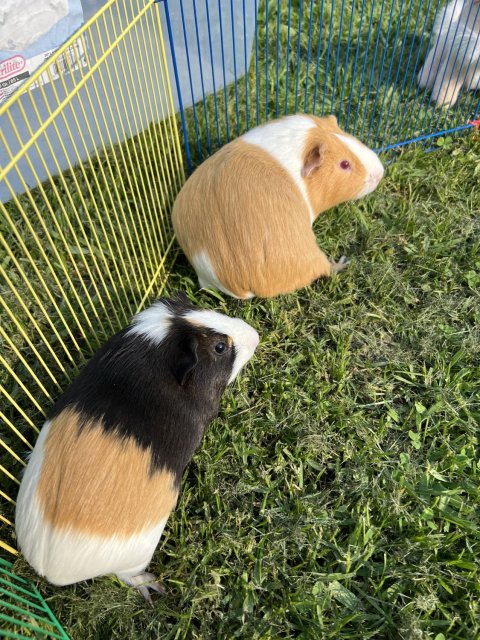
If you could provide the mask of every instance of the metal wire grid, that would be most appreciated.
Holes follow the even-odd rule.
[[[2,549],[14,554],[12,515],[19,474],[48,407],[98,344],[127,322],[151,294],[158,294],[166,280],[173,239],[167,213],[184,179],[181,148],[175,119],[158,8],[153,0],[110,0],[74,37],[73,56],[64,56],[72,41],[68,42],[0,110],[0,123],[14,131],[16,143],[8,142],[0,126],[0,143],[7,151],[8,161],[0,170],[0,181],[7,185],[12,201],[1,205],[0,303],[6,320],[0,328],[2,344],[0,389],[5,399],[0,415],[4,425],[0,442]],[[203,98],[192,108],[180,111],[185,151],[190,168],[229,139],[270,118],[291,112],[336,113],[342,126],[377,149],[384,150],[469,128],[468,120],[480,112],[479,94],[465,92],[452,110],[435,107],[428,92],[419,89],[415,78],[432,43],[431,25],[442,8],[443,0],[355,1],[292,0],[260,3],[256,0],[180,0],[183,32],[172,33],[168,0],[163,0],[179,102],[183,107],[178,75],[187,72],[193,101],[192,73],[200,72]],[[0,630],[5,637],[23,637],[15,625],[49,637],[67,638],[36,588],[13,574],[10,564],[1,560],[0,603],[13,613],[0,615],[14,630]],[[247,42],[247,2],[255,2],[253,61],[246,45],[239,51],[235,41]],[[202,58],[199,42],[198,10],[205,5],[210,55]],[[222,45],[221,73],[215,72],[211,32],[218,26]],[[224,51],[233,46],[234,84],[227,87]],[[187,69],[178,69],[174,53],[181,39],[187,51]],[[195,40],[188,39],[185,15],[194,15]],[[39,186],[33,190],[20,168],[23,161]],[[234,1],[242,4],[243,21],[232,21]],[[52,77],[63,55],[68,73]],[[210,73],[215,93],[207,96],[203,84]],[[34,122],[26,116],[25,99],[36,114]],[[46,165],[53,160],[58,175],[54,178]],[[63,172],[58,150],[68,165]],[[214,7],[218,24],[211,24]],[[138,82],[140,72],[147,82]],[[42,184],[42,169],[48,178]]]
[[[300,111],[318,114],[335,113],[341,126],[378,151],[386,151],[415,142],[430,140],[438,136],[472,128],[470,121],[480,113],[480,98],[478,92],[463,91],[455,106],[449,110],[433,103],[430,92],[420,89],[416,79],[429,50],[434,46],[436,54],[475,70],[480,69],[480,57],[469,53],[469,60],[453,48],[448,50],[434,39],[432,25],[445,7],[445,0],[390,0],[359,0],[349,3],[344,0],[270,0],[266,2],[249,0],[179,0],[183,30],[172,33],[169,8],[173,0],[164,0],[171,48],[174,55],[181,49],[186,49],[187,69],[173,68],[180,103],[187,161],[190,169],[230,139],[271,118]],[[248,7],[253,1],[255,18],[253,52],[247,51]],[[194,79],[201,78],[202,96],[194,107],[182,110],[182,97],[194,102]],[[212,52],[212,32],[219,29],[222,48],[220,66]],[[225,59],[227,50],[233,59],[234,85],[226,87]],[[206,56],[199,45],[198,32],[206,21],[210,48]],[[196,37],[188,37],[187,21],[189,16],[194,16]],[[480,48],[480,36],[470,33],[467,37],[468,44]],[[465,27],[451,23],[451,31],[455,36],[466,33]],[[211,96],[205,94],[205,84],[221,87]],[[182,91],[181,75],[189,75],[189,88]],[[242,7],[243,20],[234,20],[234,8]],[[471,12],[480,12],[478,5],[472,5]]]
[[[110,0],[75,36],[76,47],[69,41],[54,54],[48,65],[37,71],[0,111],[0,141],[7,153],[7,162],[0,170],[0,182],[7,185],[12,200],[0,205],[1,217],[0,303],[4,320],[0,329],[2,370],[0,384],[3,400],[0,415],[3,425],[0,438],[1,522],[0,548],[14,554],[12,516],[19,475],[49,407],[94,348],[127,323],[151,295],[158,295],[166,281],[173,240],[169,219],[170,206],[184,179],[180,143],[175,120],[158,8],[152,0]],[[21,163],[40,185],[30,191]],[[68,72],[53,78],[60,59]],[[55,178],[46,169],[52,160],[58,173]],[[26,115],[26,104],[38,116],[33,120]],[[4,136],[7,128],[15,134],[13,143]],[[49,176],[41,183],[42,168]],[[61,172],[61,161],[66,162],[67,169]],[[82,49],[86,53],[84,61],[79,58]],[[138,82],[140,72],[146,82]],[[50,82],[42,85],[41,76]]]
[[[39,638],[43,637],[64,640],[68,640],[68,636],[48,606],[46,602],[36,587],[24,579],[14,574],[12,570],[12,564],[0,558],[0,606],[4,611],[0,610],[0,621],[9,627],[0,628],[0,636],[4,637],[20,639],[35,637]]]

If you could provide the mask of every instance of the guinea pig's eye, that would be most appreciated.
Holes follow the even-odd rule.
[[[216,342],[215,349],[216,353],[221,354],[222,354],[226,351],[228,347],[226,343],[224,342],[218,342],[217,344]]]
[[[348,160],[344,160],[340,162],[340,166],[343,170],[347,170],[351,168],[350,162]]]

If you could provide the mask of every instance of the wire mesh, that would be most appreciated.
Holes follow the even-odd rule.
[[[68,636],[54,615],[43,597],[35,586],[15,574],[11,563],[0,558],[0,621],[3,625],[0,629],[0,637],[4,637],[20,639],[27,638],[53,638],[61,640],[68,640]]]
[[[0,445],[0,550],[15,554],[13,514],[20,473],[49,407],[92,351],[163,288],[175,253],[168,212],[184,180],[183,152],[190,169],[233,137],[269,119],[294,112],[335,113],[341,126],[380,151],[472,128],[468,121],[480,113],[480,98],[474,82],[463,88],[464,75],[480,73],[480,35],[452,21],[452,47],[432,33],[435,20],[445,26],[444,0],[354,0],[161,0],[109,0],[0,110],[0,302],[2,313],[0,390],[2,394]],[[36,588],[13,573],[10,563],[0,559],[0,603],[6,611],[0,617],[9,627],[0,631],[4,637],[67,637]],[[444,61],[439,79],[460,96],[450,109],[434,100],[429,76],[426,87],[419,87],[418,75],[430,51]],[[164,47],[161,17],[165,17],[170,49]],[[176,96],[170,88],[169,66],[175,75]],[[472,4],[473,18],[478,21],[480,6]],[[177,126],[184,132],[181,146]]]
[[[33,75],[0,111],[0,184],[9,196],[1,206],[0,304],[2,309],[0,390],[3,396],[0,433],[1,523],[0,548],[14,554],[13,513],[20,473],[49,407],[90,354],[144,305],[148,298],[160,294],[174,255],[169,213],[173,199],[184,179],[181,150],[174,113],[158,7],[154,2],[111,0],[67,43],[61,47],[43,68]],[[56,73],[61,60],[64,73]]]
[[[225,87],[225,69],[206,47],[201,48],[194,39],[169,29],[170,44],[175,56],[185,49],[188,61],[184,74],[176,72],[176,92],[184,93],[186,73],[190,89],[189,102],[195,105],[181,112],[187,159],[190,169],[232,138],[271,118],[300,111],[317,114],[334,113],[344,128],[378,151],[383,151],[472,127],[469,123],[480,111],[480,94],[464,86],[455,105],[449,109],[434,101],[430,89],[419,87],[417,77],[430,50],[439,46],[438,57],[443,57],[448,74],[445,78],[453,88],[457,82],[458,68],[473,74],[480,70],[480,29],[476,32],[452,22],[451,35],[458,44],[439,44],[433,32],[433,23],[444,15],[445,0],[356,1],[348,3],[343,0],[273,0],[259,2],[255,0],[178,0],[182,16],[194,15],[194,19],[210,33],[216,31],[220,34],[222,60],[234,60],[233,72],[237,81]],[[218,89],[210,95],[193,91],[199,74],[203,82]],[[470,2],[470,17],[480,23],[480,5]],[[255,32],[251,45],[246,34],[251,27]],[[454,6],[460,10],[465,0],[455,0]],[[166,0],[168,14],[168,4],[177,6],[175,0]],[[238,18],[241,7],[243,19]]]

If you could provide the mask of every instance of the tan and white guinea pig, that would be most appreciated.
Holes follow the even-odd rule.
[[[340,129],[334,116],[322,118],[309,115],[292,115],[254,128],[222,148],[196,169],[183,186],[173,207],[172,220],[178,242],[197,273],[201,287],[218,289],[237,298],[270,297],[304,287],[316,279],[342,269],[347,261],[343,258],[337,263],[331,263],[319,248],[311,226],[319,213],[346,201],[363,197],[374,190],[383,176],[384,169],[377,155],[358,140]]]
[[[149,589],[161,590],[153,575],[145,572],[178,496],[182,474],[200,443],[207,425],[217,414],[222,393],[253,354],[259,341],[257,332],[242,320],[194,307],[183,294],[168,300],[162,299],[136,316],[128,327],[115,335],[97,352],[55,405],[38,438],[21,481],[16,508],[16,528],[18,543],[25,558],[39,574],[55,585],[66,585],[114,572],[123,582],[137,587],[149,602]]]

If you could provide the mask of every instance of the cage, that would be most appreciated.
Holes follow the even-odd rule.
[[[2,352],[0,466],[2,488],[0,548],[7,559],[16,555],[13,514],[20,473],[49,407],[96,347],[162,290],[175,259],[175,243],[169,219],[171,205],[188,172],[227,141],[272,118],[299,111],[337,115],[340,125],[380,152],[394,156],[395,149],[416,142],[430,149],[437,138],[473,129],[480,110],[480,97],[473,79],[480,70],[479,6],[456,0],[449,15],[442,0],[357,1],[291,0],[109,0],[105,3],[83,1],[83,24],[0,104],[0,163]],[[7,637],[67,637],[36,588],[13,573],[9,559],[1,560],[0,583],[3,628],[0,634]],[[446,105],[431,89],[438,76],[458,93],[455,104]],[[429,76],[422,87],[418,77],[430,53],[440,63],[425,72]],[[466,5],[470,6],[465,24],[452,16]],[[436,37],[436,30],[451,32],[453,37]]]
[[[174,60],[180,57],[183,65],[173,65],[172,81],[178,91],[185,155],[189,169],[230,139],[267,120],[300,111],[320,115],[334,113],[342,127],[379,152],[385,153],[419,141],[429,149],[436,138],[470,129],[479,112],[480,38],[479,6],[467,0],[452,0],[447,11],[443,0],[387,2],[383,0],[354,2],[309,0],[260,2],[200,3],[190,0],[180,0],[180,22],[193,15],[197,37],[188,39],[188,30],[176,28],[167,20],[170,45]],[[437,82],[458,98],[446,108],[447,99],[429,90]],[[221,66],[218,62],[212,24],[217,29],[221,45]],[[207,43],[198,42],[198,33],[206,31]],[[425,64],[430,54],[439,66]],[[234,12],[240,3],[243,9],[241,19]],[[234,84],[228,84],[233,71]],[[458,20],[462,9],[464,21]],[[253,28],[253,42],[248,38]],[[422,70],[425,77],[419,82]]]

